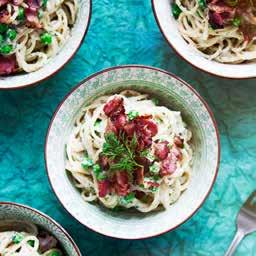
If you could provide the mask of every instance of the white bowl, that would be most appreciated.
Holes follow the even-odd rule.
[[[193,66],[199,69],[208,73],[222,77],[236,79],[240,79],[251,78],[256,77],[256,63],[230,64],[225,64],[219,63],[213,60],[209,60],[202,56],[199,52],[189,45],[186,42],[182,37],[178,29],[177,22],[172,16],[171,5],[172,0],[152,0],[152,6],[156,20],[163,35],[171,47],[175,50],[177,54]]]
[[[6,220],[21,221],[32,223],[53,235],[57,239],[60,244],[62,248],[68,256],[82,256],[77,246],[73,240],[64,228],[50,217],[43,213],[33,208],[23,205],[11,202],[0,202],[0,223],[4,223]]]
[[[180,79],[165,71],[150,67],[138,66],[122,66],[104,70],[91,76],[83,81],[66,96],[57,109],[50,124],[45,146],[45,159],[50,183],[57,197],[69,213],[81,223],[93,230],[108,236],[127,239],[135,239],[151,237],[173,229],[177,227],[193,215],[203,203],[210,191],[216,178],[219,160],[220,147],[217,127],[209,107],[193,88]],[[143,214],[138,212],[114,212],[98,205],[85,202],[78,191],[71,182],[65,171],[65,145],[73,126],[74,121],[84,105],[89,103],[99,96],[112,94],[122,90],[131,88],[138,91],[145,92],[161,100],[162,104],[175,110],[180,110],[185,121],[193,133],[194,160],[191,183],[188,188],[181,196],[177,202],[164,211]]]
[[[24,72],[7,76],[0,76],[0,89],[17,89],[27,87],[33,85],[42,81],[52,76],[63,68],[72,58],[81,45],[84,38],[88,30],[91,16],[92,3],[90,2],[93,0],[78,0],[79,6],[77,18],[75,23],[71,31],[71,36],[57,54],[57,55],[50,59],[49,62],[40,69],[34,72],[28,73]]]

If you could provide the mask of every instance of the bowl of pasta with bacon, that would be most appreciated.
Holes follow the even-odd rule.
[[[160,29],[167,41],[180,56],[195,67],[212,74],[222,77],[234,79],[243,79],[256,77],[255,67],[256,63],[256,2],[252,0],[152,0],[152,4],[155,17]]]
[[[0,255],[9,256],[81,256],[79,249],[70,236],[61,226],[48,216],[28,206],[10,202],[0,202]]]
[[[0,0],[0,89],[5,89],[20,88],[35,84],[51,76],[61,69],[73,56],[80,46],[85,35],[88,29],[91,13],[91,0],[39,0]]]
[[[84,225],[102,234],[113,237],[128,239],[136,239],[154,236],[175,228],[192,216],[201,205],[211,189],[217,174],[219,158],[219,141],[217,127],[212,114],[205,102],[190,86],[170,73],[152,67],[138,66],[133,66],[116,67],[104,70],[86,79],[75,88],[63,101],[59,106],[50,124],[45,146],[45,156],[47,173],[54,192],[62,204],[72,216]]]

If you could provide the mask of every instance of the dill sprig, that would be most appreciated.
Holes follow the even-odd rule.
[[[131,140],[127,139],[124,134],[122,134],[118,137],[113,133],[109,133],[105,135],[105,142],[103,145],[103,149],[102,154],[107,157],[114,162],[110,166],[110,170],[116,171],[120,170],[126,171],[130,173],[132,173],[132,171],[138,167],[142,167],[142,166],[138,164],[135,160],[136,155],[137,141],[136,135],[133,136]]]

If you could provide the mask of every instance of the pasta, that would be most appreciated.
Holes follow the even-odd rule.
[[[192,135],[182,120],[180,112],[172,111],[165,107],[156,105],[148,95],[129,90],[126,90],[117,95],[100,97],[89,105],[83,108],[82,112],[75,121],[74,127],[66,145],[66,170],[70,173],[76,187],[80,189],[82,198],[88,202],[98,201],[108,208],[135,208],[141,212],[149,212],[162,206],[167,208],[178,199],[183,191],[187,189],[190,180],[192,160],[192,150],[189,144]]]
[[[55,56],[70,36],[71,28],[75,22],[77,13],[78,5],[77,0],[40,0],[36,1],[32,0],[16,0],[10,1],[2,0],[0,2],[0,6],[3,10],[0,15],[0,75],[7,75],[12,73],[24,71],[29,73],[39,69],[46,65],[49,60]]]
[[[63,255],[59,249],[53,248],[48,249],[42,251],[39,238],[35,235],[24,232],[8,231],[4,231],[6,232],[0,232],[0,255],[7,256],[59,256]],[[54,238],[50,237],[52,238],[48,241],[44,242],[44,244],[56,244],[53,241]]]
[[[236,1],[228,0],[175,0],[172,5],[173,16],[178,20],[178,28],[182,36],[186,41],[190,45],[195,49],[198,50],[201,55],[208,59],[217,61],[223,63],[240,63],[246,61],[254,61],[256,58],[256,24],[254,15],[256,6],[254,1],[246,0],[240,0]]]

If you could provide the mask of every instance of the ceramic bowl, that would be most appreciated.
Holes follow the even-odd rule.
[[[51,218],[45,214],[37,210],[27,206],[15,203],[9,202],[0,202],[0,223],[4,223],[7,220],[11,220],[31,222],[32,223],[53,235],[59,242],[63,250],[67,256],[82,256],[77,246],[65,229]]]
[[[232,64],[225,64],[219,63],[213,60],[209,60],[201,56],[199,52],[189,45],[186,42],[182,37],[178,29],[177,22],[172,16],[171,5],[171,0],[152,0],[152,6],[156,20],[163,35],[169,44],[176,52],[176,53],[193,66],[199,69],[208,73],[222,77],[234,79],[240,79],[251,78],[256,77],[256,63]]]
[[[177,77],[165,71],[150,67],[138,66],[122,66],[104,70],[89,77],[82,82],[69,93],[56,110],[49,127],[45,148],[45,158],[47,171],[51,185],[57,197],[66,210],[81,223],[93,230],[108,236],[126,239],[137,239],[155,236],[178,227],[195,213],[202,204],[211,190],[217,174],[220,148],[217,127],[211,111],[205,102],[193,88]],[[181,111],[182,116],[192,131],[193,135],[194,160],[191,183],[180,199],[167,210],[144,214],[137,212],[114,212],[94,204],[86,203],[68,178],[64,165],[65,161],[65,146],[75,119],[83,106],[90,103],[100,96],[113,94],[125,89],[133,89],[141,92],[145,92],[159,99],[162,104],[172,109]]]
[[[79,6],[76,22],[73,27],[71,31],[71,36],[57,54],[57,55],[50,59],[49,62],[40,69],[34,72],[28,73],[20,73],[12,75],[6,76],[0,76],[0,89],[17,89],[27,87],[33,85],[42,81],[52,76],[63,68],[72,58],[79,48],[88,30],[91,16],[92,0],[78,0]]]

